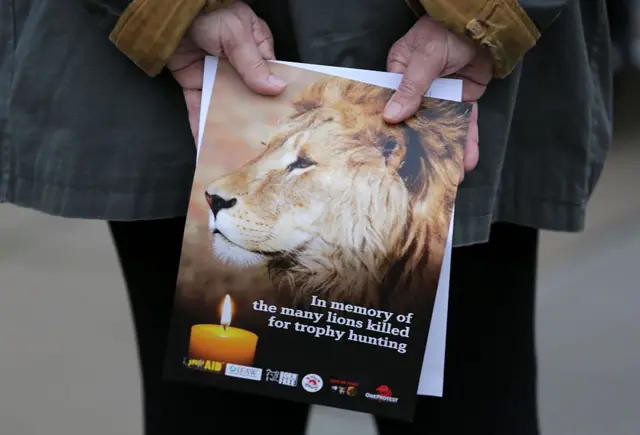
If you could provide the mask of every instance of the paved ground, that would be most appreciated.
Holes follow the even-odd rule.
[[[0,208],[0,435],[134,435],[140,433],[140,396],[131,321],[114,252],[103,223],[62,220],[6,206]],[[579,235],[543,234],[541,248],[538,330],[542,426],[546,435],[635,435],[640,433],[640,375],[640,324],[637,313],[640,302],[640,173],[640,130],[635,109],[619,111],[615,148],[602,181],[590,207],[587,232]],[[311,420],[310,435],[369,435],[374,433],[369,417],[317,407]],[[637,102],[640,94],[628,87],[623,92],[629,104]]]

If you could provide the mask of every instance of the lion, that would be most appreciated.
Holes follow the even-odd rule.
[[[210,208],[210,226],[214,255],[223,262],[239,268],[265,266],[275,288],[290,290],[296,301],[309,301],[313,295],[323,299],[374,307],[382,306],[413,309],[416,303],[432,299],[436,292],[462,160],[470,110],[469,105],[426,98],[416,116],[399,125],[386,124],[381,115],[392,90],[336,77],[328,77],[312,83],[293,102],[293,113],[281,121],[265,143],[264,151],[242,167],[213,181],[206,189],[205,196]]]

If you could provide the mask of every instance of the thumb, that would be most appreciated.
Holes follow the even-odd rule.
[[[384,117],[387,122],[394,123],[399,123],[414,115],[420,106],[425,94],[429,89],[432,83],[438,76],[442,70],[442,62],[438,57],[430,54],[435,50],[428,50],[424,52],[418,51],[414,51],[408,64],[401,82],[397,90],[387,104],[384,111]]]
[[[236,70],[250,89],[257,93],[264,95],[277,95],[283,92],[286,86],[285,82],[271,72],[269,67],[263,58],[257,45],[251,35],[249,39],[236,45],[231,49],[226,51],[227,57]]]
[[[268,60],[275,60],[274,45],[273,36],[267,24],[261,18],[256,18],[252,26],[252,31],[254,40],[263,59]]]
[[[411,51],[410,46],[405,43],[403,38],[393,44],[391,48],[387,57],[387,71],[393,73],[404,73],[409,62],[411,58]]]

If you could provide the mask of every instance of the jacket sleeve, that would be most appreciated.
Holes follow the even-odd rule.
[[[120,51],[133,61],[137,66],[150,76],[155,76],[161,72],[170,56],[175,50],[194,18],[202,11],[210,11],[231,3],[234,0],[82,0],[87,10],[99,18],[101,26],[110,30],[110,39]]]
[[[552,23],[566,3],[574,0],[497,0],[406,0],[411,5],[418,6],[456,33],[467,36],[489,49],[494,59],[494,76],[501,78],[507,76],[521,60],[525,53],[533,47],[540,36],[539,28],[544,29]],[[182,37],[197,14],[203,10],[214,10],[235,0],[83,0],[88,7],[100,15],[103,25],[112,28],[110,39],[116,46],[148,75],[155,76],[163,69],[169,56],[174,52]]]
[[[531,18],[516,0],[419,0],[423,7],[431,17],[441,22],[455,33],[466,36],[489,49],[494,61],[494,76],[502,78],[510,74],[523,57],[536,43],[540,35],[539,29]],[[535,0],[525,0],[533,3]]]

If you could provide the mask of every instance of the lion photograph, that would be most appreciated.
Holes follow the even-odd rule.
[[[288,89],[279,97],[263,97],[250,93],[227,62],[219,63],[198,162],[188,217],[178,289],[184,300],[200,307],[229,293],[238,301],[260,299],[305,307],[312,297],[370,307],[383,307],[406,313],[421,305],[433,303],[448,235],[466,137],[470,108],[465,104],[426,98],[417,114],[399,126],[385,123],[381,113],[394,90],[280,64],[272,64],[273,71],[288,81]]]

